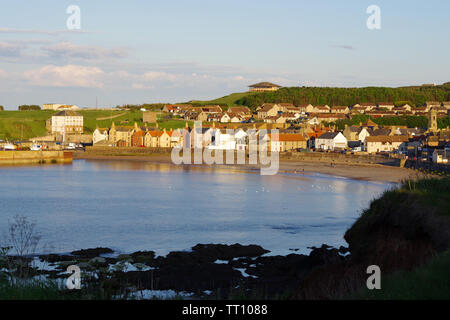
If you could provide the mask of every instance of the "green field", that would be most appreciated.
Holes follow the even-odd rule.
[[[0,111],[0,140],[24,140],[39,136],[46,135],[45,121],[57,112],[51,111]],[[142,118],[142,111],[104,110],[81,110],[77,112],[84,116],[84,132],[88,134],[93,132],[97,126],[100,128],[109,128],[114,120],[116,126],[133,126],[135,122],[142,126],[144,125]],[[158,117],[159,127],[170,129],[183,128],[186,121],[173,119],[163,120]],[[116,118],[105,120],[95,120],[98,118],[113,117],[122,114],[124,114]],[[188,125],[192,125],[191,121]],[[155,126],[153,124],[149,126]]]

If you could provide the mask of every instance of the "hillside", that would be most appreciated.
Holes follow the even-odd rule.
[[[23,140],[39,136],[46,136],[46,120],[56,113],[55,111],[0,111],[0,140]],[[144,125],[142,118],[142,112],[138,110],[133,110],[127,111],[119,110],[81,110],[76,112],[84,116],[84,129],[85,133],[92,133],[97,126],[101,128],[109,128],[114,120],[116,125],[131,126],[136,122],[139,125]],[[178,120],[166,120],[158,124],[160,128],[181,128],[185,126],[185,122]]]
[[[450,85],[448,83],[433,87],[401,87],[397,88],[381,87],[349,88],[313,87],[298,87],[282,88],[274,92],[270,92],[260,93],[256,95],[244,95],[234,103],[242,105],[246,105],[253,109],[264,103],[274,103],[278,102],[291,103],[295,105],[307,104],[320,105],[327,104],[331,106],[336,105],[353,105],[357,103],[361,103],[370,102],[374,103],[381,102],[393,102],[397,104],[408,103],[414,106],[421,106],[427,101],[450,101]]]
[[[246,97],[261,94],[257,92],[242,92],[240,93],[233,93],[229,95],[219,98],[212,100],[192,100],[188,102],[187,103],[195,105],[214,105],[229,106],[227,107],[239,105],[237,102],[242,99]]]

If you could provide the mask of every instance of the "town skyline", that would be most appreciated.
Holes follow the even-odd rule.
[[[178,1],[168,4],[133,1],[123,4],[113,4],[102,1],[91,3],[82,0],[55,4],[51,1],[42,1],[41,6],[28,13],[23,8],[27,6],[26,1],[19,1],[4,7],[1,14],[0,35],[0,81],[1,104],[12,110],[20,104],[69,103],[87,107],[163,102],[177,103],[194,99],[206,100],[245,90],[249,84],[267,80],[283,86],[321,86],[344,87],[384,86],[393,87],[431,83],[445,83],[450,69],[445,57],[450,45],[445,42],[436,44],[435,38],[445,38],[449,22],[444,18],[450,4],[435,1],[433,7],[419,2],[398,1],[394,4],[387,1],[377,1],[381,11],[381,30],[369,30],[366,25],[368,4],[352,1],[344,4],[328,3],[313,4],[295,1],[285,1],[282,6],[268,2],[248,2],[244,4],[233,1],[221,4],[196,1],[188,4]],[[69,17],[67,10],[72,4],[80,7],[81,29],[68,30],[66,24]],[[431,32],[435,34],[433,38],[425,36]]]

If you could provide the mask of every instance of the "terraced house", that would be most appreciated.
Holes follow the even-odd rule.
[[[391,152],[395,150],[398,150],[401,146],[406,144],[409,140],[407,136],[367,136],[365,142],[366,150],[368,153],[387,152]]]
[[[292,133],[278,133],[278,141],[272,141],[272,135],[268,134],[271,140],[270,145],[270,150],[272,151],[283,152],[296,150],[303,149],[307,149],[307,141],[302,134]]]
[[[51,120],[51,133],[64,135],[67,134],[82,134],[84,129],[83,122],[83,116],[74,111],[66,110],[59,112],[51,117],[50,122]]]

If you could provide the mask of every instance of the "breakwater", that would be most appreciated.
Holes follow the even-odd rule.
[[[64,151],[0,151],[0,165],[9,165],[32,164],[51,164],[64,163],[62,164],[72,163],[73,157],[73,153]]]

